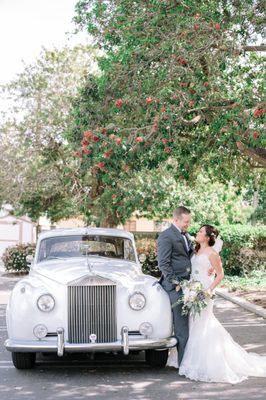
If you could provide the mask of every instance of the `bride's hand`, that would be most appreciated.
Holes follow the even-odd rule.
[[[215,272],[215,268],[214,267],[210,267],[208,271],[208,276],[210,276],[214,274]]]
[[[214,294],[212,290],[213,289],[208,288],[206,291],[207,295],[211,298],[212,298]]]

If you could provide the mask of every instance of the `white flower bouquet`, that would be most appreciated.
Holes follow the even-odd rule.
[[[183,304],[182,309],[182,315],[191,315],[194,319],[196,315],[201,313],[201,312],[207,305],[207,300],[215,296],[209,294],[209,292],[203,289],[203,285],[198,281],[193,280],[187,281],[189,280],[183,280],[180,284],[183,294],[178,301],[172,304],[172,308],[173,308],[180,304]]]

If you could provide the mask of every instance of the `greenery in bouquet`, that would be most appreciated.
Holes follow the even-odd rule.
[[[193,280],[188,281],[184,279],[180,284],[183,294],[176,302],[172,304],[172,308],[176,307],[177,305],[182,304],[182,315],[191,315],[194,319],[196,315],[201,313],[202,310],[207,307],[207,299],[212,298],[207,291],[203,289],[201,282]]]

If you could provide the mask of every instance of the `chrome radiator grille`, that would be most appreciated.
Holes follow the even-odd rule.
[[[117,340],[116,314],[116,286],[112,281],[99,277],[88,277],[80,281],[78,281],[68,286],[68,341],[71,343],[90,343],[90,334],[95,334],[97,337],[96,342],[101,343],[112,342]]]

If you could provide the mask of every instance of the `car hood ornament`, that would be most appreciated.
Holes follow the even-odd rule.
[[[93,265],[90,261],[89,259],[89,255],[90,245],[87,243],[81,244],[80,247],[80,251],[83,253],[85,253],[86,258],[85,260],[86,266],[88,269],[90,273],[90,274],[94,274],[93,269]]]

